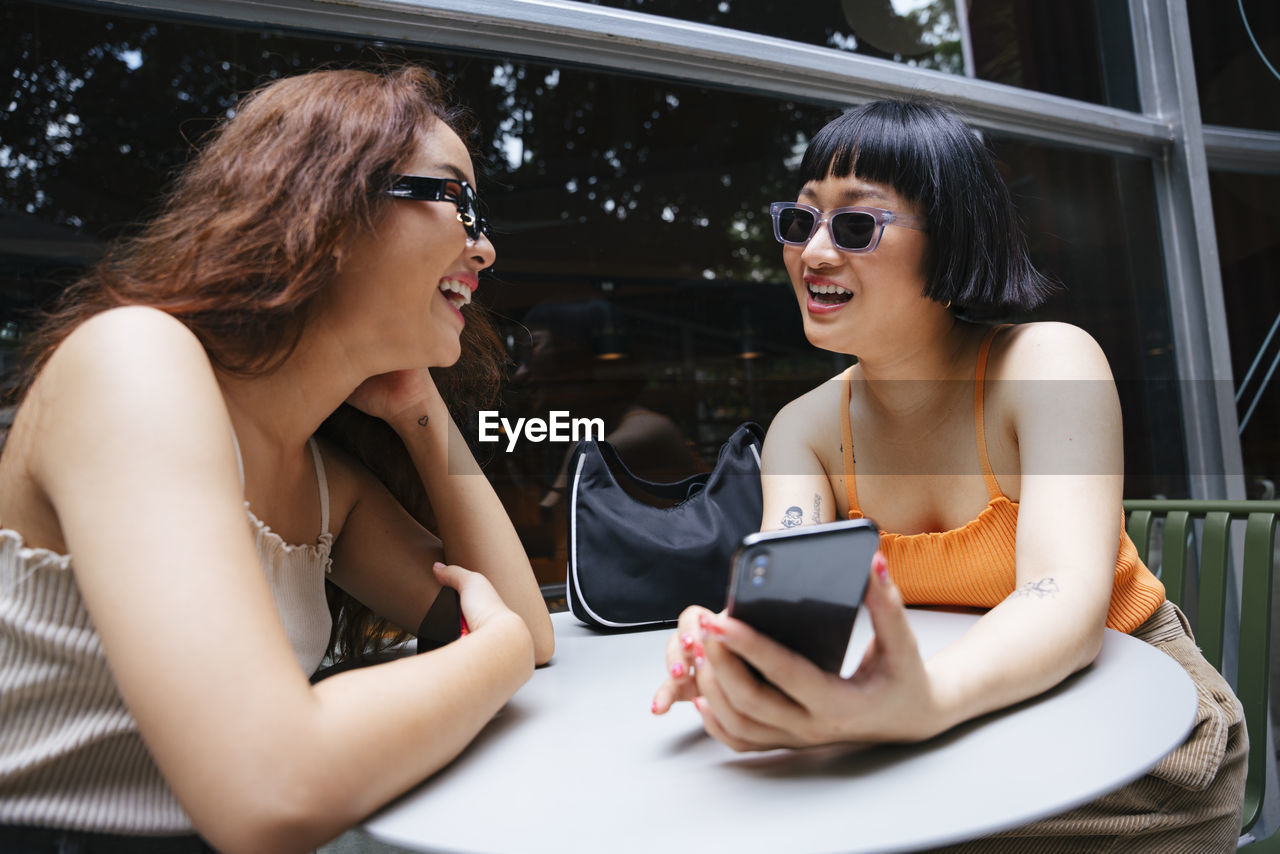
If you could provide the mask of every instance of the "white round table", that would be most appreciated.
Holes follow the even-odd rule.
[[[651,696],[663,675],[666,631],[595,635],[567,614],[556,614],[557,651],[551,664],[539,670],[454,763],[364,823],[373,838],[414,850],[471,854],[611,852],[645,854],[671,850],[749,854],[906,851],[974,838],[1062,812],[1134,780],[1185,739],[1195,718],[1196,698],[1192,681],[1172,659],[1142,641],[1108,630],[1095,664],[1038,698],[968,723],[924,744],[852,751],[836,748],[740,755],[704,735],[697,712],[683,703],[661,718],[649,714]],[[925,657],[957,638],[977,617],[971,614],[910,609],[911,622]]]

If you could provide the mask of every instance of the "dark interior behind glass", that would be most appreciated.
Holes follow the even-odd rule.
[[[345,64],[397,57],[426,62],[452,81],[453,95],[481,118],[479,189],[499,255],[496,270],[484,276],[476,298],[493,309],[511,358],[510,380],[497,407],[509,418],[566,410],[576,417],[600,417],[639,474],[665,480],[710,467],[719,445],[743,419],[767,425],[780,406],[849,365],[850,358],[816,350],[807,343],[768,217],[768,202],[796,198],[792,174],[807,139],[836,113],[828,108],[677,83],[507,58],[421,50],[281,32],[229,28],[13,2],[0,10],[8,111],[0,115],[0,355],[6,376],[12,376],[14,343],[67,281],[155,207],[155,199],[201,135],[257,82],[330,63]],[[1079,323],[1101,341],[1120,383],[1126,419],[1127,495],[1185,495],[1185,476],[1150,163],[992,137],[1028,233],[1035,261],[1068,286],[1035,316]],[[566,444],[524,444],[508,455],[500,444],[479,449],[545,582],[563,580]]]
[[[1249,498],[1273,497],[1280,480],[1280,284],[1280,176],[1210,172],[1210,184],[1227,319],[1238,414],[1242,427],[1240,438]]]
[[[804,3],[803,14],[783,14],[778,4],[744,0],[692,3],[675,0],[583,0],[590,3],[756,33],[926,68],[1130,110],[1139,110],[1133,62],[1133,47],[1127,4],[1113,0],[966,0],[967,17],[961,21],[956,0],[826,0]],[[966,67],[962,38],[967,26],[972,46],[971,69]]]
[[[1269,0],[1186,0],[1201,116],[1204,123],[1280,132],[1280,31],[1280,3]]]

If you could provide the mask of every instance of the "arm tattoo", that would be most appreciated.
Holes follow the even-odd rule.
[[[793,505],[787,509],[781,520],[782,527],[787,528],[792,528],[803,524],[803,510],[798,506]]]
[[[429,419],[428,415],[423,415],[416,421],[419,425],[424,427],[428,425]]]
[[[813,508],[812,521],[816,524],[821,521],[821,497],[816,493],[813,497]]]
[[[1033,597],[1042,599],[1055,596],[1061,590],[1053,578],[1045,578],[1037,581],[1029,582],[1014,591],[1010,596],[1015,597]]]

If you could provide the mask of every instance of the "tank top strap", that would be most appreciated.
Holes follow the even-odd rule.
[[[850,366],[841,376],[842,390],[841,429],[842,441],[843,470],[848,506],[848,518],[857,518],[862,516],[857,497],[855,470],[855,458],[853,447],[850,410],[851,396],[851,373],[854,367]]]
[[[981,343],[978,355],[974,386],[975,430],[980,466],[991,499],[1000,497],[1002,493],[993,472],[989,458],[985,433],[984,398],[985,375],[990,349],[997,332],[1013,324],[1003,324],[992,327],[985,335]]]
[[[243,494],[245,487],[245,478],[244,467],[241,450],[236,432],[233,424],[230,425],[232,441],[237,463],[239,481],[242,493]]]
[[[313,437],[308,439],[308,444],[313,456],[317,477],[321,510],[321,536],[329,533],[329,516],[330,512],[329,501],[329,494],[324,463],[316,441]]]

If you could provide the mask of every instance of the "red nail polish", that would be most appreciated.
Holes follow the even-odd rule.
[[[657,714],[657,703],[656,699],[651,702],[651,714]]]
[[[701,643],[695,643],[694,646],[695,664],[699,666],[703,665],[705,662],[705,650]]]
[[[694,642],[694,636],[690,633],[685,633],[680,638],[682,646],[686,651],[692,649]]]
[[[699,624],[702,629],[716,635],[723,635],[725,630],[715,623],[709,615],[704,614],[699,616]]]
[[[881,581],[888,581],[889,577],[887,561],[881,553],[877,552],[874,556],[872,562],[872,567]]]
[[[673,678],[679,678],[684,675],[685,669],[683,662],[676,662],[671,666],[670,671]]]

